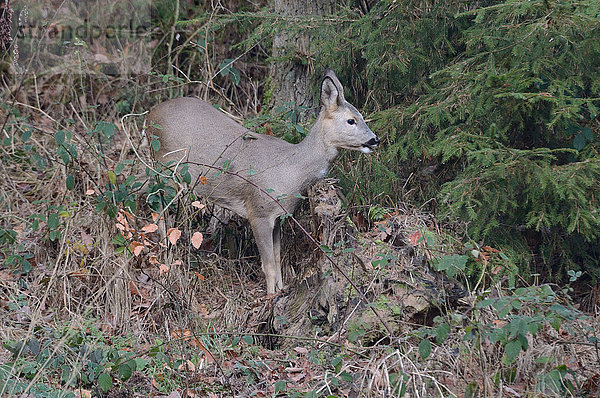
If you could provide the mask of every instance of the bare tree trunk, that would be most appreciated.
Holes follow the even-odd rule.
[[[314,102],[310,89],[310,83],[315,72],[312,57],[311,36],[307,33],[293,33],[282,31],[273,38],[273,54],[275,58],[287,56],[292,58],[284,61],[276,61],[271,64],[271,80],[273,96],[273,106],[278,107],[293,102],[297,106],[313,107]],[[270,0],[270,6],[276,13],[285,17],[299,17],[321,16],[333,13],[337,0]],[[307,114],[315,114],[314,111]]]

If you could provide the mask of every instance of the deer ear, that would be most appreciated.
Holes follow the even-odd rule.
[[[321,95],[321,101],[324,107],[330,109],[334,109],[338,107],[343,105],[345,101],[343,92],[343,88],[336,75],[331,69],[327,69],[324,76],[322,84]]]

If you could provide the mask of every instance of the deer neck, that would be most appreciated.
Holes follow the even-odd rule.
[[[299,163],[299,167],[303,167],[313,182],[325,176],[336,157],[338,152],[336,148],[328,144],[325,135],[325,128],[321,114],[303,141],[298,144]]]

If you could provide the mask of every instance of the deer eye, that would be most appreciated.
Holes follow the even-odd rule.
[[[353,119],[348,119],[347,122],[348,124],[353,125],[357,122]]]

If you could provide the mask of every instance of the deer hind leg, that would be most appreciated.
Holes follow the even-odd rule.
[[[275,265],[276,275],[275,290],[282,290],[283,288],[282,274],[281,261],[281,221],[278,217],[274,222],[273,239],[273,248],[275,261],[276,267]]]
[[[281,282],[276,278],[281,278],[276,259],[274,248],[274,238],[275,219],[271,218],[258,218],[250,221],[253,232],[260,254],[262,264],[262,268],[266,278],[267,290],[267,294],[272,294],[281,289]]]

